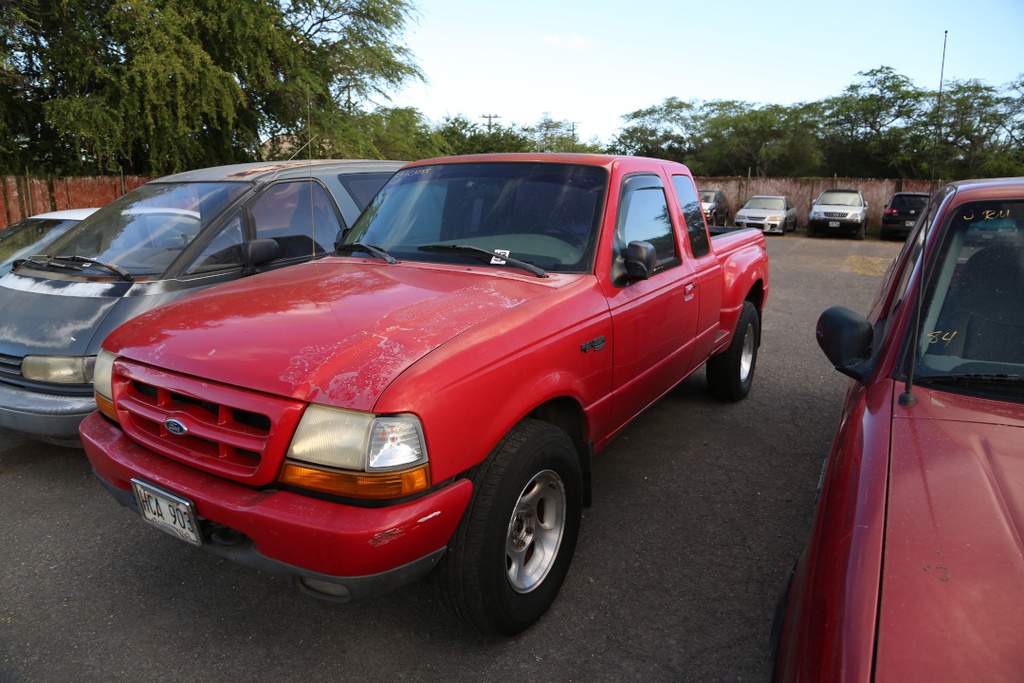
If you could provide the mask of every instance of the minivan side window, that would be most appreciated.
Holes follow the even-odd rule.
[[[660,178],[653,175],[635,175],[624,179],[616,231],[616,236],[620,253],[624,252],[627,245],[634,241],[646,241],[655,247],[657,259],[656,271],[678,263],[678,254],[664,187]]]
[[[225,222],[216,235],[194,261],[194,265],[186,272],[190,274],[200,273],[227,268],[242,266],[241,246],[243,238],[241,210],[236,210],[233,216]]]
[[[680,175],[674,175],[672,180],[682,211],[686,225],[693,257],[699,258],[709,254],[710,248],[707,230],[700,201],[692,180],[688,176]]]
[[[256,239],[267,238],[276,240],[281,248],[277,260],[304,257],[309,258],[332,249],[341,229],[341,225],[324,188],[317,183],[309,181],[279,183],[266,189],[249,207]]]

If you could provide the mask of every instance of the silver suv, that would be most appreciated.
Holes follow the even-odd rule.
[[[868,206],[860,190],[844,189],[825,190],[812,205],[808,220],[808,236],[825,233],[841,233],[852,234],[856,239],[863,240],[866,236],[868,213]]]

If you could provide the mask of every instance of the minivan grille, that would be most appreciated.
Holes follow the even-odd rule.
[[[122,359],[115,361],[113,379],[115,409],[125,434],[134,441],[157,453],[214,474],[254,485],[265,485],[275,480],[304,407],[304,403],[168,372]]]
[[[0,380],[22,380],[21,369],[22,357],[0,354]]]

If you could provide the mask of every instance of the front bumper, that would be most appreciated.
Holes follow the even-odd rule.
[[[768,221],[761,219],[742,219],[734,221],[734,225],[739,228],[753,228],[761,231],[765,233],[784,233],[784,223],[780,221]]]
[[[0,383],[0,427],[27,434],[40,439],[63,445],[80,447],[79,434],[79,425],[84,418],[97,408],[93,396],[75,396],[46,394]]]
[[[808,228],[816,232],[855,232],[861,229],[864,225],[864,221],[836,218],[811,218],[808,222]]]
[[[345,602],[384,593],[409,583],[428,572],[440,559],[465,510],[473,488],[470,480],[458,480],[416,500],[384,507],[360,507],[281,490],[258,490],[195,470],[139,446],[125,436],[119,427],[96,411],[81,424],[81,439],[96,475],[117,501],[139,513],[129,481],[136,476],[192,500],[205,536],[202,548],[238,563],[292,581],[300,590],[321,598]]]

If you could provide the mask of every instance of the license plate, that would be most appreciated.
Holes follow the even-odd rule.
[[[912,227],[915,225],[915,221],[913,220],[907,220],[909,221],[905,221],[906,228],[907,227]]]
[[[150,524],[180,539],[197,546],[202,545],[202,539],[193,502],[185,498],[135,477],[131,482],[142,516]]]
[[[833,228],[838,228],[840,225],[839,221],[831,221],[828,223],[828,227]]]

